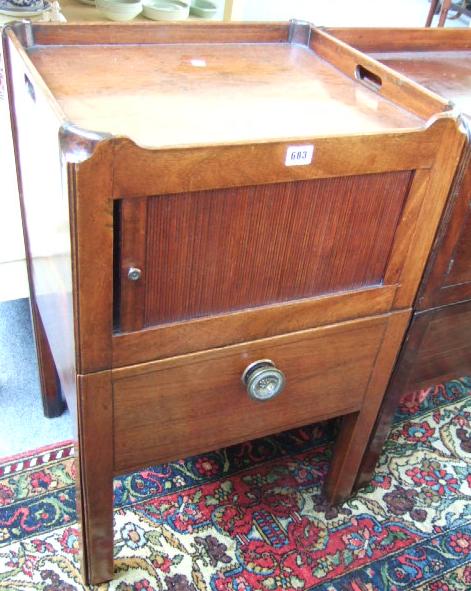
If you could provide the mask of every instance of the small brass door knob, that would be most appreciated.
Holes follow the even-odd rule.
[[[253,399],[259,401],[266,401],[272,399],[283,391],[285,384],[285,377],[282,371],[275,367],[274,363],[270,360],[259,360],[249,365],[244,371],[241,379],[247,389],[248,395]]]

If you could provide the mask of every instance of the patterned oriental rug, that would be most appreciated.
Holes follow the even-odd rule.
[[[471,378],[465,378],[406,396],[396,417],[394,429],[384,451],[373,482],[344,504],[330,509],[323,501],[320,490],[329,462],[333,434],[331,424],[316,425],[131,474],[115,480],[115,581],[94,588],[122,591],[260,591],[291,590],[347,591],[458,591],[471,589]],[[79,574],[72,446],[67,443],[1,462],[0,469],[0,589],[19,590],[69,591],[84,589]]]

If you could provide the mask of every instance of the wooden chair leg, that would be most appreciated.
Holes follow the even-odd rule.
[[[38,309],[33,295],[31,295],[31,316],[36,346],[39,374],[44,415],[49,418],[60,416],[65,409],[65,404],[62,396],[60,383],[56,368]]]
[[[438,6],[439,0],[431,0],[430,7],[427,17],[425,25],[425,27],[430,27],[434,16]]]
[[[448,13],[451,7],[452,0],[443,0],[443,2],[439,17],[438,27],[444,27]]]
[[[81,528],[82,572],[86,584],[99,584],[113,579],[113,460],[112,437],[112,399],[111,372],[107,371],[78,377],[79,417],[79,439],[78,462],[79,466],[78,491],[78,505]]]

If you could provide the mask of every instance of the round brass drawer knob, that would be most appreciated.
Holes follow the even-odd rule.
[[[266,401],[272,399],[283,391],[285,384],[285,377],[282,371],[275,367],[274,363],[270,360],[259,360],[249,365],[242,374],[242,381],[245,385],[249,396],[253,399],[259,401]]]

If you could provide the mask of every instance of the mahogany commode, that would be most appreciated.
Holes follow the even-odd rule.
[[[471,374],[471,146],[469,132],[468,138],[420,287],[414,306],[414,315],[391,380],[378,421],[365,455],[357,481],[358,486],[367,483],[371,477],[400,398],[404,393],[452,379]],[[467,29],[334,29],[334,35],[433,93],[449,102],[449,108],[461,113],[468,127],[471,114],[471,32]]]
[[[76,413],[84,575],[90,583],[113,577],[112,478],[116,474],[328,418],[343,417],[326,484],[326,494],[333,503],[349,495],[407,325],[418,286],[466,136],[445,102],[351,51],[324,32],[299,23],[262,25],[13,25],[3,35],[35,325],[44,388],[51,387],[50,405],[57,401],[56,370],[70,411]]]

